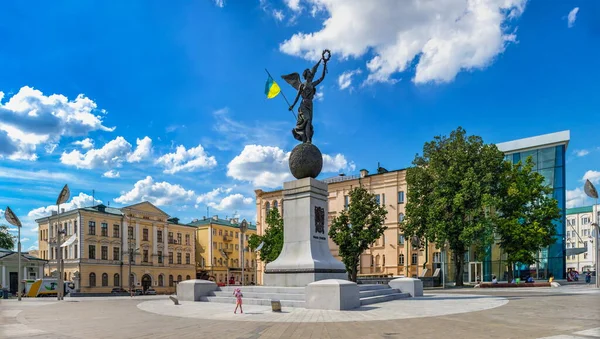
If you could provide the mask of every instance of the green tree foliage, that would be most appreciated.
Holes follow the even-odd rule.
[[[343,210],[338,216],[333,219],[332,224],[329,230],[329,236],[339,248],[339,253],[348,273],[349,280],[356,282],[360,255],[374,243],[377,239],[381,237],[387,228],[384,224],[387,212],[384,206],[379,205],[375,199],[375,195],[370,193],[365,188],[359,187],[355,187],[349,193],[350,202],[347,210]]]
[[[271,208],[267,215],[266,222],[267,226],[262,236],[256,235],[254,234],[249,237],[249,247],[254,251],[261,243],[265,242],[263,246],[259,251],[260,260],[264,262],[265,264],[276,260],[282,250],[284,238],[283,237],[283,220],[277,208]]]
[[[413,162],[414,167],[408,169],[406,178],[408,186],[406,213],[406,218],[402,225],[405,235],[423,237],[441,247],[447,244],[452,254],[455,269],[456,285],[462,287],[464,253],[472,247],[480,251],[493,242],[493,218],[490,212],[499,189],[498,181],[504,165],[504,154],[494,145],[486,145],[479,136],[466,136],[466,131],[460,127],[451,133],[450,137],[436,136],[433,141],[425,143],[422,156],[417,154]]]
[[[514,165],[506,161],[501,184],[501,193],[497,196],[496,208],[497,212],[496,233],[500,240],[499,245],[507,255],[507,260],[509,268],[509,281],[512,280],[512,265],[517,262],[528,264],[533,264],[536,260],[536,255],[541,249],[555,243],[556,229],[552,222],[560,218],[560,211],[557,201],[551,197],[553,189],[544,185],[544,177],[540,174],[533,171],[534,164],[531,157],[527,157],[525,164],[519,163]]]
[[[9,233],[8,228],[6,225],[0,225],[0,248],[7,249],[11,250],[14,249],[16,237]]]

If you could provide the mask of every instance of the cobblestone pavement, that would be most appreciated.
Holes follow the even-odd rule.
[[[334,322],[302,322],[302,318],[289,322],[236,321],[228,316],[227,320],[202,319],[156,314],[139,309],[140,304],[159,302],[164,296],[144,299],[136,298],[67,298],[60,302],[50,299],[36,299],[0,301],[0,338],[213,338],[397,338],[520,338],[569,339],[600,338],[600,292],[588,286],[571,286],[552,289],[534,289],[535,293],[527,289],[490,290],[486,289],[464,289],[437,291],[430,291],[431,294],[474,295],[494,296],[493,300],[508,299],[508,303],[498,307],[466,313],[434,316],[422,315],[418,318],[387,320],[373,320]],[[405,307],[401,299],[390,303],[386,307]],[[211,308],[210,312],[218,312]],[[198,307],[205,307],[199,303]]]

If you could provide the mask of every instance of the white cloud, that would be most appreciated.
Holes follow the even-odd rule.
[[[272,12],[273,17],[278,21],[282,21],[285,17],[285,16],[281,10],[274,9]]]
[[[87,138],[80,141],[76,141],[71,144],[76,145],[77,145],[84,149],[89,149],[94,147],[94,142],[92,139],[88,138]]]
[[[95,204],[99,204],[103,202],[98,199],[93,200],[93,197],[84,193],[80,192],[78,196],[73,196],[69,202],[60,205],[60,208],[66,211],[78,208],[89,207]],[[43,217],[50,216],[53,211],[57,211],[57,205],[48,205],[50,206],[36,208],[30,211],[27,216],[31,219],[35,219]]]
[[[119,136],[105,144],[102,148],[96,149],[90,149],[86,152],[82,153],[78,150],[74,150],[68,153],[63,151],[60,159],[63,164],[85,169],[90,169],[112,167],[121,167],[123,162],[139,162],[151,155],[152,140],[148,137],[141,139],[137,139],[137,148],[132,152],[132,145],[121,136]]]
[[[51,154],[53,153],[56,148],[57,148],[58,144],[54,143],[50,143],[45,145],[45,149],[46,153]]]
[[[306,0],[314,7],[327,13],[322,29],[311,33],[297,33],[280,45],[281,52],[314,60],[320,59],[322,50],[327,48],[341,58],[357,58],[373,54],[367,64],[369,72],[366,83],[393,82],[392,75],[416,66],[416,71],[413,81],[419,83],[452,81],[460,71],[478,69],[488,66],[496,56],[504,52],[507,44],[517,41],[511,21],[521,16],[525,8],[526,0],[439,0],[435,1],[425,0],[402,1],[394,0],[365,1],[361,0],[334,1],[330,0]],[[301,8],[298,1],[288,1],[288,6],[293,10]]]
[[[147,136],[142,139],[136,139],[136,144],[137,146],[135,150],[132,154],[127,155],[127,162],[139,162],[151,156],[152,148],[152,140]]]
[[[25,237],[23,237],[22,239],[21,237],[21,242],[26,242],[32,239]]]
[[[227,194],[231,192],[233,188],[228,188],[218,187],[220,188],[216,188],[209,192],[199,195],[196,199],[196,206],[194,207],[198,208],[198,205],[201,204],[210,202],[214,202],[217,197],[222,194]]]
[[[96,115],[97,109],[96,103],[82,94],[78,95],[74,100],[70,100],[65,96],[58,94],[46,96],[40,91],[27,86],[24,86],[5,103],[1,103],[5,93],[0,92],[0,158],[5,156],[13,160],[28,160],[33,161],[37,159],[36,149],[40,145],[57,144],[63,136],[81,136],[97,130],[106,131],[113,131],[115,127],[107,127],[102,124],[102,116]],[[104,109],[99,112],[105,113]]]
[[[216,6],[221,7],[219,8],[223,8],[225,4],[225,0],[214,0]]]
[[[31,251],[38,250],[39,246],[37,240],[35,243],[28,248],[27,247],[27,251]]]
[[[181,206],[184,202],[192,200],[195,196],[194,191],[185,189],[181,186],[176,184],[171,184],[167,182],[155,182],[151,176],[147,176],[147,177],[135,183],[133,189],[128,192],[123,192],[122,195],[114,200],[115,202],[124,204],[141,202],[142,201],[148,201],[158,206],[171,205],[176,204]]]
[[[74,179],[73,176],[64,173],[56,172],[49,172],[45,170],[35,171],[31,171],[20,169],[10,168],[4,167],[0,167],[0,178],[4,178],[24,180],[41,181],[68,181],[73,182]]]
[[[253,198],[245,197],[241,194],[237,193],[224,197],[221,201],[217,203],[213,202],[208,203],[208,206],[217,210],[221,211],[225,210],[229,211],[233,211],[238,210],[247,206],[253,203]]]
[[[576,19],[579,9],[579,7],[575,7],[569,12],[568,17],[568,26],[569,28],[573,27],[574,23],[575,23]]]
[[[255,145],[247,145],[228,165],[227,176],[231,177],[238,180],[251,182],[255,185],[261,187],[272,188],[281,186],[284,181],[292,180],[293,178],[289,170],[289,160],[290,152],[285,152],[278,147]],[[355,166],[353,162],[348,162],[343,155],[339,154],[333,157],[325,154],[323,156],[324,163],[322,173],[337,172],[343,170],[354,170]]]
[[[200,169],[207,169],[215,167],[217,164],[216,160],[214,156],[208,156],[201,144],[194,148],[187,150],[182,144],[176,148],[176,153],[169,153],[162,156],[156,160],[156,163],[164,167],[164,173],[173,174],[181,171],[190,172]]]
[[[587,150],[584,149],[580,150],[575,150],[574,152],[576,156],[581,157],[588,155],[590,152]]]
[[[315,97],[314,95],[314,100],[317,101],[323,101],[324,99],[324,93],[322,89],[320,91],[316,92]]]
[[[584,175],[582,181],[589,180],[594,184],[599,184],[600,182],[600,171],[588,170]]]
[[[584,206],[587,199],[587,196],[583,190],[584,189],[577,187],[579,188],[577,188],[573,190],[567,190],[566,193],[566,206],[567,208],[571,208],[580,206]]]
[[[294,11],[297,12],[301,11],[302,9],[300,5],[300,0],[284,0],[284,1],[289,8]]]
[[[338,84],[340,89],[343,90],[350,87],[352,83],[352,77],[355,75],[361,74],[363,72],[359,69],[355,69],[357,70],[347,71],[341,74],[338,78]]]
[[[101,176],[108,178],[116,178],[120,177],[120,173],[118,171],[110,170],[106,172]]]

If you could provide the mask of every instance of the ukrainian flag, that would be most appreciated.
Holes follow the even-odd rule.
[[[274,81],[270,75],[269,76],[265,86],[265,94],[269,100],[270,99],[276,97],[280,92],[281,90],[278,84]]]

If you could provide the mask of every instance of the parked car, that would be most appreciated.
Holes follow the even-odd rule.
[[[133,295],[142,295],[144,294],[142,289],[134,289],[133,291]],[[126,292],[129,293],[129,291]]]
[[[148,288],[145,293],[147,295],[155,295],[157,294],[155,290],[152,288]]]
[[[111,292],[113,294],[129,293],[128,292],[128,291],[122,288],[116,287],[118,288],[113,288]]]

